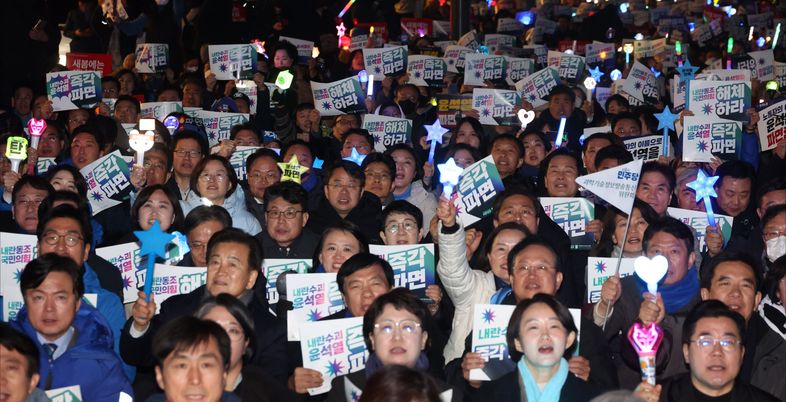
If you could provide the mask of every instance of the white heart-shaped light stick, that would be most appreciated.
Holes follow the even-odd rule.
[[[533,111],[528,111],[524,109],[520,109],[517,114],[518,117],[521,123],[521,125],[522,129],[523,129],[533,121],[534,121],[535,117],[535,112]]]
[[[658,283],[668,273],[668,262],[666,258],[660,254],[650,259],[643,256],[639,257],[634,260],[634,273],[647,284],[648,292],[654,295],[657,294]]]

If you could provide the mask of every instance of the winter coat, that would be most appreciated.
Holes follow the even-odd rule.
[[[245,195],[241,187],[237,186],[236,190],[230,195],[226,197],[222,206],[229,214],[232,218],[233,227],[244,231],[252,235],[258,234],[262,229],[257,218],[246,209],[245,200]],[[188,200],[180,202],[185,216],[193,209],[202,205],[201,200]]]

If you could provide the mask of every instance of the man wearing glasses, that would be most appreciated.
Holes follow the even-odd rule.
[[[40,205],[44,199],[54,192],[53,188],[43,177],[37,176],[24,176],[10,189],[4,189],[11,192],[11,207],[13,222],[5,223],[2,231],[17,233],[34,234],[39,223],[38,210]]]
[[[185,131],[177,134],[173,141],[173,153],[172,157],[173,165],[173,173],[166,185],[177,195],[179,199],[188,203],[195,202],[200,198],[190,189],[190,179],[195,167],[208,152],[208,145],[205,139],[196,132]]]
[[[266,258],[286,258],[307,259],[312,257],[320,238],[305,227],[309,219],[309,214],[307,210],[308,195],[304,188],[291,180],[272,185],[265,191],[264,198],[265,212],[267,224],[265,229],[255,236],[263,246],[263,251]]]
[[[336,117],[332,132],[332,136],[328,137],[322,137],[315,148],[320,150],[321,154],[318,155],[327,163],[331,163],[341,158],[342,142],[344,135],[351,129],[356,129],[360,127],[360,120],[358,116],[354,114],[347,114]]]

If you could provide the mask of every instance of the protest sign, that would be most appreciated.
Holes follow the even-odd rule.
[[[96,106],[101,100],[101,87],[100,74],[95,71],[60,71],[62,72],[46,73],[46,85],[48,98],[52,102],[53,112],[80,109],[90,109]]]
[[[519,21],[514,18],[507,18],[501,17],[497,19],[497,32],[502,33],[510,33],[519,34],[523,32],[526,27]]]
[[[460,46],[469,48],[473,51],[477,51],[481,44],[479,36],[476,30],[473,29],[460,37],[457,43],[459,47]]]
[[[747,112],[751,105],[751,89],[750,82],[742,81],[706,81],[696,80],[691,82],[689,90],[689,101],[688,106],[695,116],[707,118],[719,117],[724,119],[747,122],[751,118]]]
[[[257,86],[255,82],[251,80],[240,80],[236,82],[235,87],[237,91],[245,95],[249,98],[249,111],[251,115],[256,115],[258,96],[258,90]],[[270,90],[268,90],[268,94],[272,99],[273,92]]]
[[[657,160],[661,153],[663,145],[663,135],[651,135],[653,136],[637,137],[625,139],[623,141],[626,148],[633,156],[637,160],[648,161]]]
[[[210,71],[215,74],[217,80],[253,79],[253,75],[257,70],[257,53],[252,44],[233,44],[231,45],[212,45],[208,46],[209,56]]]
[[[704,70],[700,73],[696,74],[695,78],[699,79],[721,81],[751,81],[751,71],[744,69],[733,69],[729,70],[721,69],[711,69],[709,70]]]
[[[167,69],[169,62],[168,44],[152,43],[136,44],[135,59],[135,70],[139,73],[153,73],[162,72]]]
[[[472,108],[478,111],[480,123],[486,125],[520,127],[521,123],[513,109],[521,104],[521,94],[513,90],[474,88],[473,95]]]
[[[506,81],[509,86],[514,86],[516,82],[533,73],[534,71],[535,64],[533,59],[526,58],[510,57],[506,56],[507,68]]]
[[[417,38],[427,36],[432,36],[434,28],[433,20],[426,18],[401,18],[401,25],[404,30],[412,37]]]
[[[330,391],[332,379],[336,377],[364,369],[368,353],[363,334],[363,316],[318,322],[303,323],[299,329],[298,339],[301,339],[300,345],[302,355],[303,367],[318,371],[322,374],[323,381],[320,387],[307,389],[310,395],[324,394]]]
[[[27,264],[37,257],[37,237],[33,235],[9,233],[4,232],[0,234],[0,296],[2,296],[3,306],[2,304],[3,321],[10,321],[16,318],[17,313],[22,307],[24,303],[20,287],[21,274]]]
[[[82,402],[82,398],[81,389],[80,385],[72,385],[74,386],[63,387],[54,389],[50,389],[45,391],[46,396],[50,402]]]
[[[576,178],[576,183],[627,214],[632,210],[633,202],[635,198],[636,189],[640,178],[640,172],[644,161],[638,160],[620,166],[590,174]]]
[[[230,157],[230,163],[235,171],[238,181],[243,181],[247,180],[247,168],[246,164],[247,158],[262,147],[256,146],[237,146],[234,151]]]
[[[775,72],[775,80],[778,84],[780,88],[786,88],[786,63],[775,62],[774,70]]]
[[[147,119],[152,118],[157,120],[162,123],[168,115],[175,112],[179,113],[183,113],[182,102],[178,101],[176,102],[151,102],[141,103],[141,111],[138,117]]]
[[[357,77],[353,76],[345,79],[329,83],[325,83],[311,82],[314,103],[321,116],[334,116],[351,113],[365,112],[365,103],[364,92]]]
[[[84,167],[80,171],[85,178],[88,186],[87,191],[87,197],[91,207],[93,216],[94,216],[106,209],[113,207],[128,199],[132,188],[130,180],[130,173],[128,165],[121,156],[119,150],[113,152],[104,156]]]
[[[262,272],[267,281],[267,300],[270,305],[278,303],[280,296],[277,289],[277,281],[280,275],[285,272],[292,272],[305,275],[312,266],[312,259],[264,259],[262,265]]]
[[[610,43],[592,42],[594,43],[587,44],[585,48],[585,60],[588,65],[599,64],[604,64],[608,60],[614,60],[616,56],[616,49],[614,43]]]
[[[595,243],[593,235],[586,230],[588,223],[595,219],[595,208],[594,203],[585,198],[579,197],[541,197],[540,200],[546,215],[555,223],[561,227],[566,234],[570,237],[571,243],[571,249],[578,250],[590,250]]]
[[[297,60],[297,64],[307,64],[308,60],[312,58],[312,55],[314,47],[314,42],[285,36],[280,36],[278,41],[284,41],[288,42],[296,47],[298,55]]]
[[[712,156],[714,155],[724,160],[737,159],[741,150],[742,134],[742,122],[721,119],[716,117],[710,118],[699,116],[684,116],[682,141],[683,161],[688,162],[712,162]]]
[[[499,378],[515,369],[516,363],[510,359],[506,337],[508,325],[515,306],[511,305],[487,304],[476,304],[473,308],[473,319],[471,352],[480,354],[485,361],[483,369],[470,369],[469,380],[490,381]]]
[[[702,211],[696,211],[670,207],[667,210],[667,214],[672,217],[681,221],[693,229],[697,242],[697,251],[704,251],[706,244],[706,229],[708,225],[707,213]],[[725,243],[730,239],[734,218],[730,216],[716,214],[715,215],[716,224],[720,227]]]
[[[658,90],[658,86],[655,75],[644,65],[636,61],[630,71],[621,88],[625,92],[646,104],[654,104],[658,103],[660,96]]]
[[[503,83],[505,79],[507,63],[504,56],[490,55],[479,53],[467,53],[465,56],[465,64],[464,85],[477,85],[481,86],[485,85],[485,81],[490,81],[494,83]]]
[[[447,64],[447,71],[455,73],[463,72],[465,67],[465,60],[466,54],[472,54],[473,50],[467,47],[455,45],[450,45],[445,49],[443,58],[444,58]]]
[[[56,157],[39,157],[36,164],[36,173],[40,175],[46,173],[49,169],[57,164],[55,161]]]
[[[645,58],[653,57],[663,52],[666,42],[666,38],[659,38],[661,39],[649,40],[638,40],[634,41],[634,49],[635,59],[638,60]]]
[[[316,321],[342,310],[344,306],[342,295],[336,282],[336,273],[309,273],[307,274],[292,274],[287,276],[287,300],[292,303],[293,309],[287,312],[288,340],[293,341],[300,340],[299,328],[302,323],[310,321]]]
[[[207,280],[207,267],[187,267],[171,265],[155,264],[152,289],[152,293],[155,297],[156,303],[156,313],[160,312],[161,304],[170,297],[182,294],[187,294],[206,284]],[[147,269],[139,269],[134,272],[134,282],[128,289],[124,289],[124,303],[131,303],[137,300],[139,288],[143,287],[146,279]]]
[[[488,49],[490,54],[494,53],[502,47],[511,47],[515,46],[516,41],[516,37],[511,35],[499,34],[486,34],[484,38],[484,44]]]
[[[72,71],[97,71],[102,76],[112,75],[112,57],[110,54],[96,53],[66,53],[66,67]]]
[[[198,110],[193,113],[193,117],[201,122],[208,136],[209,144],[211,147],[219,143],[223,140],[230,138],[231,128],[237,124],[248,123],[250,114],[240,113],[217,112],[204,110]]]
[[[411,137],[413,125],[412,120],[373,114],[366,114],[363,118],[363,123],[361,128],[369,131],[375,141],[373,143],[375,151],[382,153],[388,148],[394,145],[402,143],[411,143]]]
[[[410,290],[422,300],[429,302],[433,302],[426,295],[425,291],[428,286],[436,283],[435,270],[434,243],[427,244],[405,245],[369,245],[369,252],[378,255],[389,263],[393,269],[394,275],[394,287],[404,287]]]
[[[462,95],[436,94],[435,98],[437,102],[437,115],[442,127],[450,128],[454,128],[459,120],[464,117],[464,113],[472,109],[472,95],[468,94]]]
[[[522,94],[523,98],[529,102],[535,109],[546,104],[546,98],[549,94],[552,88],[560,84],[560,77],[555,67],[548,67],[528,76],[519,81],[515,84],[515,88]]]
[[[527,52],[531,52],[532,56],[536,63],[536,66],[538,69],[547,67],[548,63],[548,53],[549,49],[544,45],[526,45],[521,47]]]
[[[374,81],[382,81],[386,77],[398,76],[404,74],[407,70],[408,52],[406,46],[391,46],[382,48],[364,48],[362,50],[365,63],[365,68],[367,73],[374,76]]]
[[[594,257],[589,257],[587,263],[587,292],[586,299],[588,303],[596,303],[600,301],[602,284],[614,274],[619,259],[615,257],[610,258]],[[633,262],[635,258],[622,258],[619,264],[619,274],[620,278],[624,278],[633,274],[634,270]]]
[[[786,140],[786,98],[759,111],[760,119],[757,125],[759,137],[761,152],[776,148],[777,144]]]
[[[585,61],[584,57],[570,54],[553,51],[548,51],[548,66],[557,68],[559,77],[560,77],[571,83],[576,84],[583,78],[585,71]]]
[[[732,57],[732,67],[736,69],[741,69],[750,71],[752,79],[756,79],[762,82],[775,79],[775,66],[773,50],[770,49],[753,52],[746,54],[738,55]]]
[[[444,79],[447,69],[447,64],[444,59],[436,57],[420,55],[409,55],[407,63],[407,70],[409,74],[409,83],[418,86],[425,86],[433,88],[441,88],[445,86]]]
[[[458,210],[458,216],[464,227],[467,227],[492,213],[493,202],[498,194],[505,189],[492,156],[490,155],[466,168],[461,175],[457,191],[458,195],[454,202]]]

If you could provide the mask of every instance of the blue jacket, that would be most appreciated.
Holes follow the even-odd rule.
[[[47,390],[79,384],[83,400],[93,402],[117,402],[121,391],[133,396],[132,387],[123,370],[121,360],[113,350],[113,335],[104,317],[94,308],[86,303],[82,303],[72,324],[75,330],[74,337],[64,354],[50,362],[43,346],[38,341],[35,330],[29,321],[26,308],[21,309],[16,319],[11,323],[16,329],[25,333],[37,344],[40,356],[40,379],[38,387]]]

